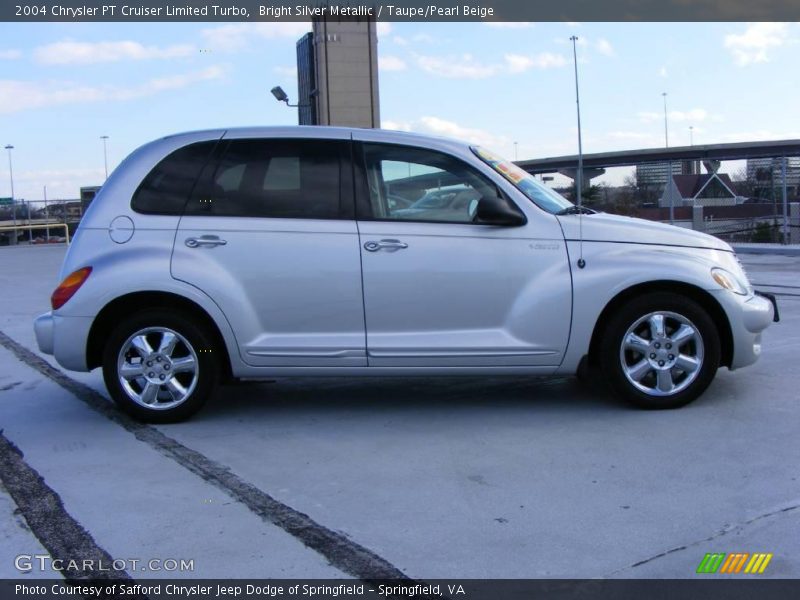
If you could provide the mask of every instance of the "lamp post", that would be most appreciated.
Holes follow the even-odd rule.
[[[694,127],[693,126],[689,126],[690,140],[690,146],[693,146],[693,131]]]
[[[671,159],[668,163],[668,170],[666,178],[666,190],[668,190],[669,198],[669,218],[670,224],[674,224],[674,201],[672,187],[670,184],[672,179],[672,162]],[[662,92],[664,111],[664,121],[665,143],[665,147],[669,149],[668,126],[667,95],[667,92]]]
[[[579,92],[576,43],[579,38],[573,35],[570,39],[573,45],[574,70],[575,78],[576,101],[577,115],[578,139],[578,168],[576,178],[576,194],[577,204],[579,208],[582,206],[582,188],[583,166],[581,123]]]
[[[11,151],[15,146],[8,144],[4,147],[7,150],[8,156],[11,195],[13,226],[13,242],[15,245],[17,240],[16,219],[16,213],[14,187],[13,172]]]
[[[108,175],[107,151],[107,141],[110,137],[106,135],[103,135],[99,137],[103,142],[104,167],[105,171],[105,178],[107,181]]]
[[[516,141],[513,142],[514,146],[514,151],[515,161],[518,161],[518,142]]]

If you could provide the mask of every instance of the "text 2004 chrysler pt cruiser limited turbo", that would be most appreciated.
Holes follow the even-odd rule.
[[[481,148],[449,140],[378,130],[288,127],[206,131],[172,136],[147,144],[130,155],[110,177],[84,217],[66,257],[50,311],[35,321],[38,346],[68,369],[84,371],[101,366],[110,395],[123,408],[141,419],[164,421],[185,418],[200,408],[219,380],[289,376],[440,375],[601,373],[616,393],[641,407],[666,408],[684,405],[703,393],[720,365],[735,369],[754,363],[760,354],[761,332],[776,318],[777,306],[753,290],[729,245],[708,235],[643,220],[582,211],[510,163]]]

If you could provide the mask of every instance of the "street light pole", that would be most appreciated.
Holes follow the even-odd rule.
[[[514,149],[515,161],[519,160],[518,159],[518,142],[516,141],[514,141]]]
[[[578,138],[578,168],[576,178],[576,194],[577,204],[579,208],[582,206],[582,188],[583,166],[582,141],[580,108],[578,75],[576,43],[579,38],[573,35],[570,39],[573,45],[574,70],[575,80],[577,116]]]
[[[693,131],[694,127],[693,126],[689,126],[690,140],[690,146],[693,146]]]
[[[669,196],[669,216],[670,224],[674,224],[674,202],[672,186],[670,185],[673,176],[672,171],[672,162],[671,159],[668,163],[668,170],[666,178],[666,186],[665,190],[668,190]],[[667,95],[664,91],[662,94],[663,99],[664,111],[665,144],[665,148],[669,148],[668,129]]]
[[[13,244],[16,244],[17,239],[16,220],[16,213],[14,187],[13,172],[11,151],[15,146],[8,144],[4,147],[8,153],[9,170],[11,194],[13,226]]]
[[[107,141],[110,136],[104,135],[99,137],[103,142],[104,165],[105,171],[105,178],[107,181],[108,175],[107,151]]]

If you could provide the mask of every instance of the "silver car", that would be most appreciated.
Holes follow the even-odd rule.
[[[673,408],[689,403],[704,391],[721,365],[735,370],[758,360],[762,331],[778,316],[774,299],[755,293],[729,245],[709,235],[647,221],[581,210],[509,162],[484,149],[456,141],[382,130],[283,127],[202,131],[166,137],[135,150],[112,174],[83,218],[62,267],[61,283],[52,295],[52,309],[34,322],[39,347],[68,369],[84,372],[101,366],[110,395],[123,409],[143,420],[164,422],[186,418],[200,408],[220,381],[298,376],[384,376],[581,374],[605,380],[618,395],[643,408]]]

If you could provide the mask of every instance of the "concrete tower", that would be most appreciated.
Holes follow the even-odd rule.
[[[302,38],[297,43],[299,123],[303,125],[333,125],[372,128],[380,127],[377,55],[377,37],[375,21],[366,19],[336,19],[312,20],[313,31]]]

